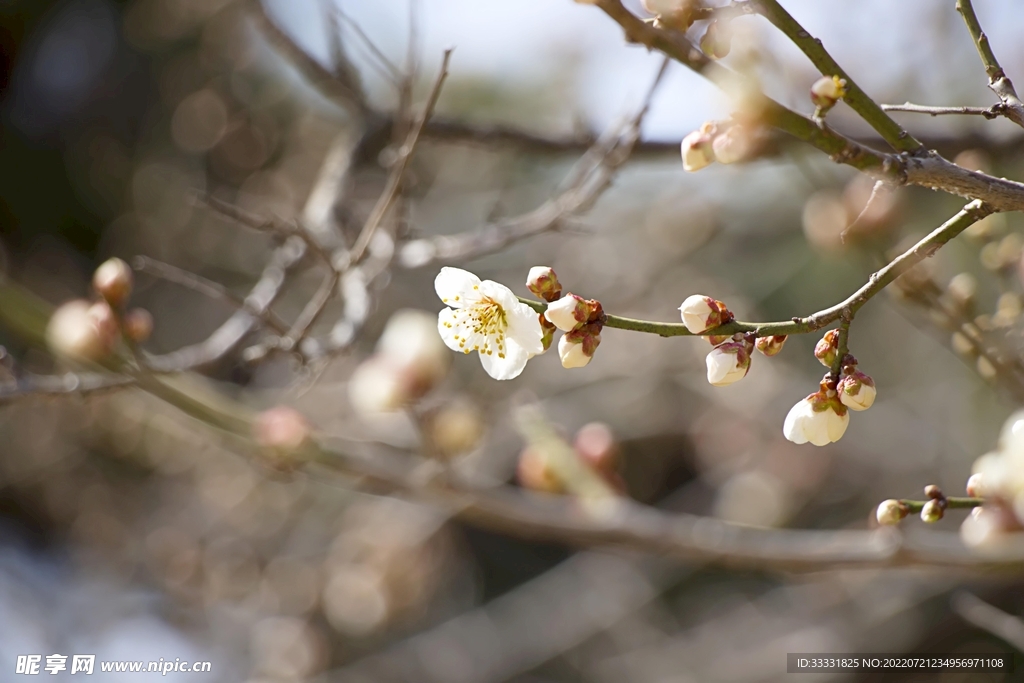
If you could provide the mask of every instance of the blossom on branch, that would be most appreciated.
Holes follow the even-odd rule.
[[[851,410],[858,411],[866,410],[872,406],[876,397],[876,391],[874,380],[868,375],[854,369],[851,373],[842,378],[837,386],[837,392],[842,403]]]
[[[563,367],[570,369],[583,367],[589,364],[601,340],[601,323],[591,323],[586,325],[581,325],[575,329],[563,335],[559,341],[558,350],[560,359]]]
[[[824,110],[830,109],[841,99],[846,95],[846,81],[838,76],[823,76],[812,85],[810,91],[810,96],[813,104],[818,107]]]
[[[698,335],[708,330],[719,326],[732,320],[733,316],[724,303],[703,295],[691,295],[685,299],[679,308],[682,320],[687,329],[693,334]]]
[[[441,310],[438,316],[438,330],[445,343],[450,349],[467,353],[478,351],[484,369],[493,378],[503,380],[515,378],[520,374],[530,358],[544,351],[542,340],[543,332],[535,311],[519,301],[509,288],[489,280],[482,281],[475,275],[459,268],[443,267],[435,280],[435,292],[448,307]]]
[[[744,341],[731,341],[718,346],[709,353],[706,359],[708,382],[714,386],[726,386],[736,382],[746,376],[751,364],[750,346]]]
[[[705,124],[699,131],[692,132],[683,138],[681,145],[681,153],[684,170],[688,172],[695,172],[709,165],[714,161],[713,138],[709,132],[704,129],[709,125]]]
[[[817,446],[823,446],[839,440],[846,431],[849,421],[848,409],[838,400],[834,388],[828,388],[829,382],[827,375],[819,391],[810,395],[792,407],[785,419],[783,429],[784,434],[787,439],[797,444],[811,443]]]

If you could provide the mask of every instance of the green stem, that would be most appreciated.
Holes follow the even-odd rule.
[[[846,81],[846,93],[843,100],[888,142],[895,149],[901,152],[915,152],[923,150],[923,145],[906,131],[885,112],[880,105],[867,95],[839,65],[824,48],[820,40],[812,36],[775,0],[755,0],[754,7],[793,42],[811,61],[824,76],[838,76]]]
[[[816,331],[841,318],[852,319],[859,309],[898,277],[926,258],[932,256],[936,251],[971,225],[993,212],[991,208],[979,200],[974,200],[964,207],[959,213],[937,228],[912,247],[872,275],[868,282],[842,302],[803,318],[795,318],[789,321],[759,323],[736,321],[705,331],[700,335],[730,335],[740,332],[752,332],[759,336],[802,334]],[[604,322],[605,327],[655,334],[665,337],[694,335],[681,323],[664,323],[634,319],[606,314]],[[541,314],[546,308],[547,304],[521,297],[518,299]]]
[[[975,497],[946,497],[947,504],[946,509],[970,509],[984,505],[984,499]],[[900,499],[899,503],[907,508],[910,513],[920,513],[923,507],[929,501],[923,501]]]
[[[764,124],[780,130],[823,151],[835,161],[846,164],[863,171],[868,170],[896,177],[899,165],[894,158],[871,149],[845,137],[827,127],[821,127],[809,118],[787,108],[760,92],[750,80],[708,58],[680,33],[657,28],[643,21],[623,6],[620,0],[597,0],[596,5],[623,28],[629,41],[641,44],[661,52],[721,86],[728,92],[756,92],[761,116]]]
[[[1003,70],[992,50],[987,37],[982,28],[973,7],[971,0],[957,0],[956,9],[961,15],[971,35],[991,84],[1006,76]]]

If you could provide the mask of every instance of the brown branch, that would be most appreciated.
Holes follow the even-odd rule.
[[[1024,103],[1019,98],[1011,81],[1006,75],[994,54],[989,43],[987,36],[982,29],[972,5],[971,0],[957,0],[956,9],[962,16],[975,44],[984,65],[988,80],[988,86],[999,98],[1004,110],[1004,115],[1018,125],[1024,127]]]

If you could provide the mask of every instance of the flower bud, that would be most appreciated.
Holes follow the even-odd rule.
[[[833,396],[829,396],[827,391],[820,390],[794,405],[787,415],[783,427],[784,436],[793,443],[801,444],[809,442],[817,446],[823,446],[839,440],[846,431],[849,421],[848,410]]]
[[[908,512],[907,508],[897,500],[890,499],[884,501],[877,507],[876,514],[876,519],[880,525],[896,525],[900,521],[907,516]]]
[[[123,330],[126,337],[136,343],[141,343],[148,340],[153,331],[154,323],[152,315],[145,309],[138,308],[128,311],[125,315],[123,321]]]
[[[558,329],[568,332],[587,320],[588,314],[584,300],[578,296],[570,293],[565,296],[548,304],[544,314],[548,321],[555,325]]]
[[[966,484],[966,492],[969,497],[985,497],[986,493],[983,484],[983,476],[980,472],[971,475]]]
[[[694,10],[698,3],[694,0],[641,0],[643,6],[646,11],[657,16],[661,25],[677,30],[684,31],[693,23],[694,15]]]
[[[695,131],[684,137],[681,144],[681,153],[684,170],[688,172],[695,172],[711,164],[714,159],[713,144],[712,136],[701,131]]]
[[[851,410],[860,411],[866,410],[872,406],[876,397],[876,391],[875,384],[872,378],[864,373],[856,370],[842,378],[838,384],[837,391],[841,402]]]
[[[563,335],[559,342],[558,349],[560,359],[563,366],[568,369],[584,367],[590,362],[601,340],[600,335],[600,325],[593,323],[586,325],[582,325],[576,329]]]
[[[702,337],[707,341],[714,347],[719,345],[731,339],[731,335],[710,335]]]
[[[253,427],[256,442],[263,448],[268,450],[277,456],[293,456],[299,453],[311,443],[312,429],[308,421],[296,410],[287,406],[278,406],[259,413],[256,418]]]
[[[686,298],[679,308],[682,320],[687,329],[693,334],[697,335],[731,321],[733,317],[731,312],[727,309],[724,303],[703,295],[692,295]]]
[[[551,466],[545,453],[541,450],[535,447],[528,446],[521,451],[517,465],[517,478],[521,487],[536,491],[548,493],[563,493],[565,489],[564,485]]]
[[[109,315],[104,315],[102,310],[93,310],[94,306],[83,300],[73,300],[62,305],[55,310],[48,323],[45,336],[49,348],[57,355],[81,361],[98,361],[110,354],[116,342],[117,334],[116,320],[106,303],[100,304]]]
[[[544,300],[550,302],[557,300],[561,295],[562,287],[554,271],[550,267],[544,266],[535,266],[530,269],[526,284],[528,289],[533,293]]]
[[[425,394],[446,376],[450,362],[450,353],[438,332],[436,316],[418,309],[400,309],[390,316],[377,343],[378,355],[385,358],[405,376],[411,397],[419,397]]]
[[[812,85],[810,91],[810,97],[813,104],[821,109],[826,110],[834,106],[838,100],[843,98],[846,93],[846,81],[838,76],[823,76]]]
[[[924,504],[920,514],[922,521],[929,523],[933,523],[942,519],[944,515],[944,507],[940,499],[931,499]]]
[[[455,403],[439,410],[430,420],[430,431],[431,443],[440,456],[450,458],[471,451],[477,446],[484,433],[484,423],[479,411],[471,405],[462,403]]]
[[[581,427],[574,438],[573,445],[574,450],[582,460],[595,469],[602,472],[614,472],[618,459],[619,449],[614,435],[608,425],[602,422],[594,422]]]
[[[550,347],[552,343],[555,329],[557,329],[555,325],[548,321],[543,313],[538,315],[540,324],[542,331],[542,336],[541,340],[543,349],[542,353],[547,351]]]
[[[131,269],[126,262],[118,258],[110,258],[97,268],[93,276],[93,287],[100,296],[114,308],[120,308],[126,303],[131,293],[133,285],[133,275]]]
[[[715,137],[712,144],[712,148],[715,160],[722,164],[729,164],[741,161],[748,157],[753,147],[753,143],[750,130],[743,125],[737,124],[730,127],[723,133]]]
[[[708,382],[714,386],[726,386],[742,379],[749,371],[751,360],[750,354],[745,343],[733,341],[722,344],[711,351],[706,358]]]
[[[838,343],[839,331],[836,329],[827,331],[822,339],[817,342],[814,352],[815,357],[826,367],[831,368],[836,359],[838,348]]]
[[[944,497],[944,495],[938,485],[930,484],[924,487],[924,494],[927,498],[932,499],[940,499]]]
[[[755,346],[759,352],[766,356],[770,357],[776,355],[782,351],[784,344],[787,339],[787,335],[774,335],[770,336],[757,338],[755,342]]]
[[[349,399],[352,406],[359,414],[366,416],[396,411],[412,399],[410,388],[411,381],[401,366],[396,364],[385,355],[376,355],[362,362],[353,373],[348,384]]]
[[[731,36],[731,31],[725,25],[718,21],[711,21],[708,26],[703,36],[700,40],[700,48],[706,55],[712,59],[720,59],[728,55],[730,50]]]

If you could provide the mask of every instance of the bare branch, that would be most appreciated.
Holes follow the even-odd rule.
[[[1020,651],[1024,651],[1024,621],[1001,610],[983,601],[972,594],[965,592],[958,592],[951,598],[951,608],[966,621],[979,628],[998,637]]]
[[[926,114],[933,117],[943,115],[979,115],[991,120],[1007,113],[1006,108],[999,105],[987,108],[964,106],[934,106],[920,105],[907,102],[903,104],[880,104],[881,108],[886,111],[906,112],[911,113]]]
[[[957,10],[961,15],[974,41],[986,71],[989,87],[999,98],[1005,110],[1005,116],[1018,125],[1024,127],[1024,103],[1019,98],[1011,81],[1006,75],[999,63],[992,50],[987,37],[981,27],[973,7],[971,0],[957,0],[956,6]]]

